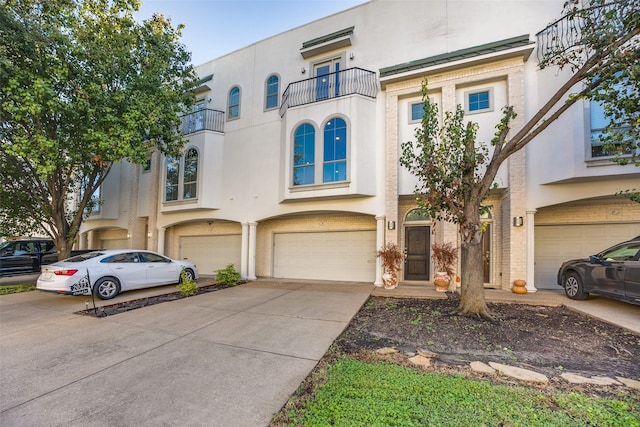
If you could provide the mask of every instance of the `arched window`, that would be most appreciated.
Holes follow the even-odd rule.
[[[324,129],[323,162],[323,182],[330,182],[345,181],[347,178],[347,129],[346,122],[340,118],[333,118],[326,122]]]
[[[165,202],[181,200],[193,199],[197,198],[198,162],[199,154],[196,148],[189,148],[183,156],[179,158],[167,157],[166,162]]]
[[[310,124],[306,123],[299,126],[294,133],[293,171],[293,185],[300,185],[313,184],[315,173],[315,128]]]
[[[279,107],[279,77],[275,75],[271,75],[267,80],[266,84],[265,97],[265,109],[271,109]]]
[[[179,181],[180,175],[180,160],[172,157],[168,157],[166,161],[166,173],[165,196],[165,201],[173,201],[178,200]]]
[[[431,220],[429,213],[425,210],[418,208],[410,211],[406,214],[405,218],[405,222],[418,221],[427,221]]]
[[[236,86],[229,91],[228,110],[227,115],[228,119],[232,119],[240,117],[239,116],[240,102],[240,88]]]
[[[184,163],[183,186],[183,199],[189,199],[197,197],[197,186],[198,164],[198,153],[195,148],[191,148],[186,152]]]

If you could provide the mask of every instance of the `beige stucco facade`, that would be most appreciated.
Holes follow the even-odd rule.
[[[161,154],[154,152],[145,166],[122,163],[103,186],[101,211],[91,215],[83,226],[81,241],[83,247],[110,247],[115,245],[156,250],[175,258],[196,257],[202,274],[214,274],[217,267],[232,261],[244,277],[326,278],[330,263],[343,265],[332,276],[381,284],[381,264],[374,254],[387,242],[397,243],[402,250],[410,252],[409,231],[428,242],[443,241],[460,242],[455,224],[406,217],[416,206],[413,191],[417,181],[398,163],[402,143],[412,139],[420,120],[411,120],[412,105],[421,102],[421,83],[428,77],[429,95],[443,113],[467,104],[470,94],[482,92],[490,97],[490,108],[468,112],[467,119],[479,123],[478,140],[489,143],[502,116],[501,107],[511,104],[518,114],[512,129],[520,127],[568,76],[562,71],[537,69],[535,34],[561,15],[563,0],[536,1],[508,0],[497,6],[491,1],[461,1],[399,2],[375,0],[285,32],[195,67],[202,80],[195,96],[201,109],[184,117],[194,125],[186,132],[185,153],[196,153],[197,179],[189,185],[185,174],[186,156],[179,160],[175,199],[168,199],[168,162]],[[554,286],[552,277],[560,262],[581,250],[601,249],[625,236],[640,235],[640,206],[614,194],[639,185],[640,173],[636,167],[616,165],[608,158],[590,158],[589,103],[578,103],[542,134],[503,164],[495,180],[497,188],[486,203],[492,207],[486,221],[485,282],[488,287],[509,289],[515,279],[527,279],[529,290]],[[554,236],[565,233],[598,236],[558,250]],[[410,281],[403,266],[400,280],[429,285],[433,273],[427,247],[425,271]],[[274,75],[277,79],[277,105],[267,106],[267,83]],[[311,172],[302,184],[297,173],[305,167]],[[238,92],[238,105],[231,109],[231,90]],[[344,124],[344,134],[330,129],[333,122]],[[308,131],[308,139],[297,139],[302,128]],[[222,118],[213,126],[210,119]]]

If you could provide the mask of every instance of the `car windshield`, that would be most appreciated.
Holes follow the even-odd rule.
[[[610,261],[625,261],[634,260],[640,250],[640,243],[629,243],[606,251],[600,254],[600,258]]]
[[[86,253],[74,256],[63,260],[65,262],[82,262],[95,257],[103,255],[103,253],[101,252],[88,252],[90,253]]]

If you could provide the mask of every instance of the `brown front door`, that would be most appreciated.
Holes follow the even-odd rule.
[[[405,242],[405,271],[404,280],[418,280],[425,281],[429,280],[430,273],[429,269],[430,243],[430,226],[406,227]]]

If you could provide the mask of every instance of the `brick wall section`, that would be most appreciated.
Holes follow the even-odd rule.
[[[509,167],[508,188],[501,196],[492,196],[490,202],[493,206],[491,224],[492,256],[491,260],[492,286],[509,290],[512,280],[526,277],[526,257],[527,253],[526,228],[522,226],[513,231],[511,224],[511,216],[526,216],[525,157],[525,153],[522,151],[509,159],[505,167]],[[516,130],[523,125],[524,99],[524,66],[522,58],[512,58],[482,65],[429,75],[429,91],[441,91],[442,99],[442,111],[453,111],[456,107],[456,91],[461,87],[483,81],[506,80],[509,104],[514,106],[519,115],[511,127]],[[399,98],[420,94],[423,75],[402,81],[388,84],[386,88],[386,156],[387,171],[395,172],[386,176],[386,193],[387,219],[397,218],[398,230],[396,235],[400,244],[404,246],[403,225],[402,221],[407,212],[416,206],[414,201],[407,197],[398,201],[397,186],[397,171],[398,153],[400,149],[397,133],[399,125],[397,107]],[[460,244],[456,225],[449,223],[436,223],[431,226],[437,241],[451,241]]]
[[[613,222],[626,223],[636,223],[640,224],[640,204],[625,198],[620,197],[612,199],[605,199],[598,202],[580,202],[580,201],[551,206],[538,209],[535,215],[535,221],[536,225],[558,224],[572,224],[609,223]]]

